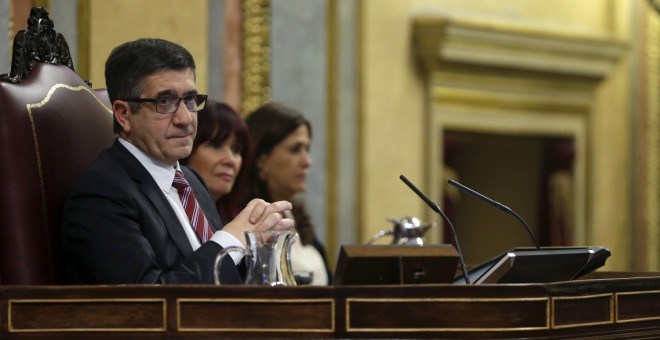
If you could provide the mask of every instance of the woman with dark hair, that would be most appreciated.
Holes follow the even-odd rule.
[[[292,247],[291,256],[292,268],[295,275],[310,276],[312,285],[326,285],[332,282],[332,278],[328,268],[324,249],[314,233],[314,229],[304,204],[293,196],[306,190],[308,171],[312,163],[309,153],[312,135],[311,123],[298,111],[278,103],[267,103],[251,113],[246,120],[253,143],[253,154],[254,164],[248,169],[250,179],[248,185],[249,191],[247,199],[261,198],[267,201],[286,199],[293,203],[292,216],[286,216],[294,219],[296,228],[300,238]]]
[[[232,190],[233,187],[244,187],[247,177],[245,169],[249,160],[249,151],[251,147],[249,131],[242,117],[230,106],[224,103],[208,99],[206,107],[198,112],[198,130],[193,145],[191,155],[180,162],[191,167],[200,174],[214,197],[219,212],[223,221],[231,221],[244,207],[245,201],[245,190]]]

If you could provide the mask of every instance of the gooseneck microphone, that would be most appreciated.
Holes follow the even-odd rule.
[[[492,205],[501,211],[514,216],[515,218],[523,224],[529,235],[533,241],[537,249],[540,250],[540,245],[527,223],[516,213],[508,207],[496,201],[457,182],[449,178],[448,183],[465,192],[469,193],[483,200]]]
[[[427,196],[423,193],[403,175],[400,175],[400,179],[422,199],[430,208],[441,216],[443,220],[447,223],[451,230],[454,242],[457,250],[464,279],[466,284],[471,284],[466,266],[454,226],[449,219],[443,212],[436,203],[435,203]]]

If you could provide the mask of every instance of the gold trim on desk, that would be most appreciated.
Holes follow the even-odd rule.
[[[263,299],[241,298],[220,298],[216,299],[200,298],[182,298],[176,300],[176,312],[177,330],[184,332],[242,332],[240,333],[255,332],[261,333],[268,332],[335,332],[335,300],[331,298],[309,299]],[[260,327],[256,322],[254,328],[238,327],[226,327],[220,328],[216,327],[198,328],[182,327],[182,318],[181,303],[213,303],[220,304],[224,303],[235,304],[309,304],[313,303],[328,304],[331,317],[329,328],[274,328]]]
[[[615,293],[616,307],[616,323],[628,323],[646,321],[656,320],[660,320],[660,309],[658,309],[656,315],[654,316],[643,317],[635,318],[621,319],[621,306],[620,297],[627,296],[650,295],[657,295],[658,301],[660,301],[660,290],[656,290],[652,291],[648,291],[626,292],[621,292]]]
[[[166,299],[150,298],[138,298],[134,299],[126,298],[121,298],[117,299],[9,299],[7,304],[8,332],[13,333],[32,333],[55,332],[148,332],[164,332],[167,328],[167,308]],[[100,327],[96,328],[84,327],[62,328],[43,328],[23,329],[14,327],[13,322],[14,318],[13,307],[18,305],[39,304],[95,304],[98,303],[115,303],[119,304],[124,303],[132,304],[137,303],[159,303],[162,307],[162,327]]]
[[[351,332],[436,332],[440,331],[444,332],[459,331],[470,332],[493,331],[540,330],[545,330],[550,329],[551,321],[550,298],[544,297],[537,298],[391,298],[346,298],[346,331]],[[384,302],[389,303],[424,302],[447,303],[470,303],[523,302],[545,302],[545,326],[533,327],[436,327],[400,328],[386,328],[382,327],[374,328],[359,328],[351,326],[351,303],[360,302],[365,303],[376,302],[380,303]]]
[[[551,300],[552,309],[551,320],[551,329],[558,329],[573,328],[577,327],[598,325],[611,324],[615,322],[615,308],[614,295],[610,293],[606,294],[601,294],[581,296],[559,297],[552,297]],[[602,298],[603,297],[609,297],[609,306],[608,321],[600,321],[577,323],[573,323],[561,325],[556,325],[556,301],[574,301],[592,299]]]

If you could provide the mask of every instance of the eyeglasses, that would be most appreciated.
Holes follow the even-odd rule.
[[[193,94],[183,97],[172,97],[150,98],[133,98],[123,99],[124,101],[141,103],[146,102],[154,103],[156,108],[156,112],[163,114],[171,114],[177,111],[182,99],[189,112],[196,112],[204,108],[208,96],[203,94]]]

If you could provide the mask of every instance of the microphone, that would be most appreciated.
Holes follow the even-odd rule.
[[[400,179],[411,189],[434,211],[439,214],[442,218],[449,226],[451,230],[453,238],[459,257],[461,267],[466,284],[471,284],[468,273],[460,246],[455,229],[453,225],[449,219],[438,206],[437,204],[433,202],[430,198],[423,193],[403,175],[400,175]]]
[[[540,245],[527,223],[516,213],[508,207],[498,202],[459,183],[449,178],[448,183],[458,188],[463,191],[471,194],[483,200],[492,205],[501,211],[514,216],[515,218],[523,224],[529,235],[533,241],[537,249],[540,250]]]

